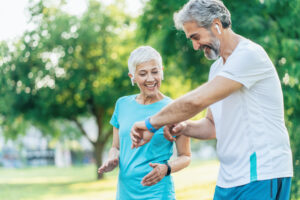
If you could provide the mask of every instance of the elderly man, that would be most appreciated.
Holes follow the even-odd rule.
[[[195,50],[203,50],[207,58],[215,60],[210,69],[209,81],[171,103],[156,114],[143,121],[135,123],[131,131],[132,147],[138,147],[148,142],[159,128],[166,125],[165,130],[165,137],[171,141],[176,140],[171,136],[178,135],[184,135],[200,139],[217,139],[217,152],[220,162],[220,167],[214,199],[260,199],[273,199],[288,200],[293,173],[291,152],[288,133],[284,121],[283,96],[279,78],[275,68],[267,54],[261,46],[233,32],[231,28],[231,14],[220,0],[190,0],[179,12],[174,14],[174,19],[177,29],[182,29],[185,33],[187,38],[191,39]],[[207,113],[205,118],[198,121],[185,121],[205,109],[207,107]]]

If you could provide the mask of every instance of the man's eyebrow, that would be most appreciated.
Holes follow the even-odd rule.
[[[198,33],[196,33],[192,34],[187,38],[190,39],[194,38],[197,34]]]

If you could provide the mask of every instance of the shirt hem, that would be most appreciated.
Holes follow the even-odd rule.
[[[271,174],[267,174],[260,176],[258,176],[256,181],[268,180],[271,179],[287,177],[293,177],[293,172],[284,172],[286,173]],[[249,177],[248,179],[243,179],[239,181],[234,182],[229,184],[221,181],[217,181],[217,184],[216,184],[218,187],[227,188],[235,187],[247,184],[251,182]]]

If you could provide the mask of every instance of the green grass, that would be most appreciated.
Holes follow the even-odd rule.
[[[0,199],[3,200],[111,200],[115,199],[115,195],[117,183],[117,170],[106,174],[105,178],[99,181],[96,180],[96,168],[92,165],[87,166],[63,168],[47,167],[19,169],[4,169],[0,168]],[[173,175],[177,200],[203,199],[212,199],[217,175],[218,165],[218,161],[209,161],[207,162],[194,162],[187,168]]]

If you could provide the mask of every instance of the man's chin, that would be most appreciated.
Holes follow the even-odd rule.
[[[216,52],[210,48],[206,48],[204,51],[204,53],[205,57],[209,60],[214,60],[218,59],[219,55],[218,53],[214,53]]]
[[[205,52],[205,57],[209,60],[217,60],[219,57],[219,55],[207,55]]]

